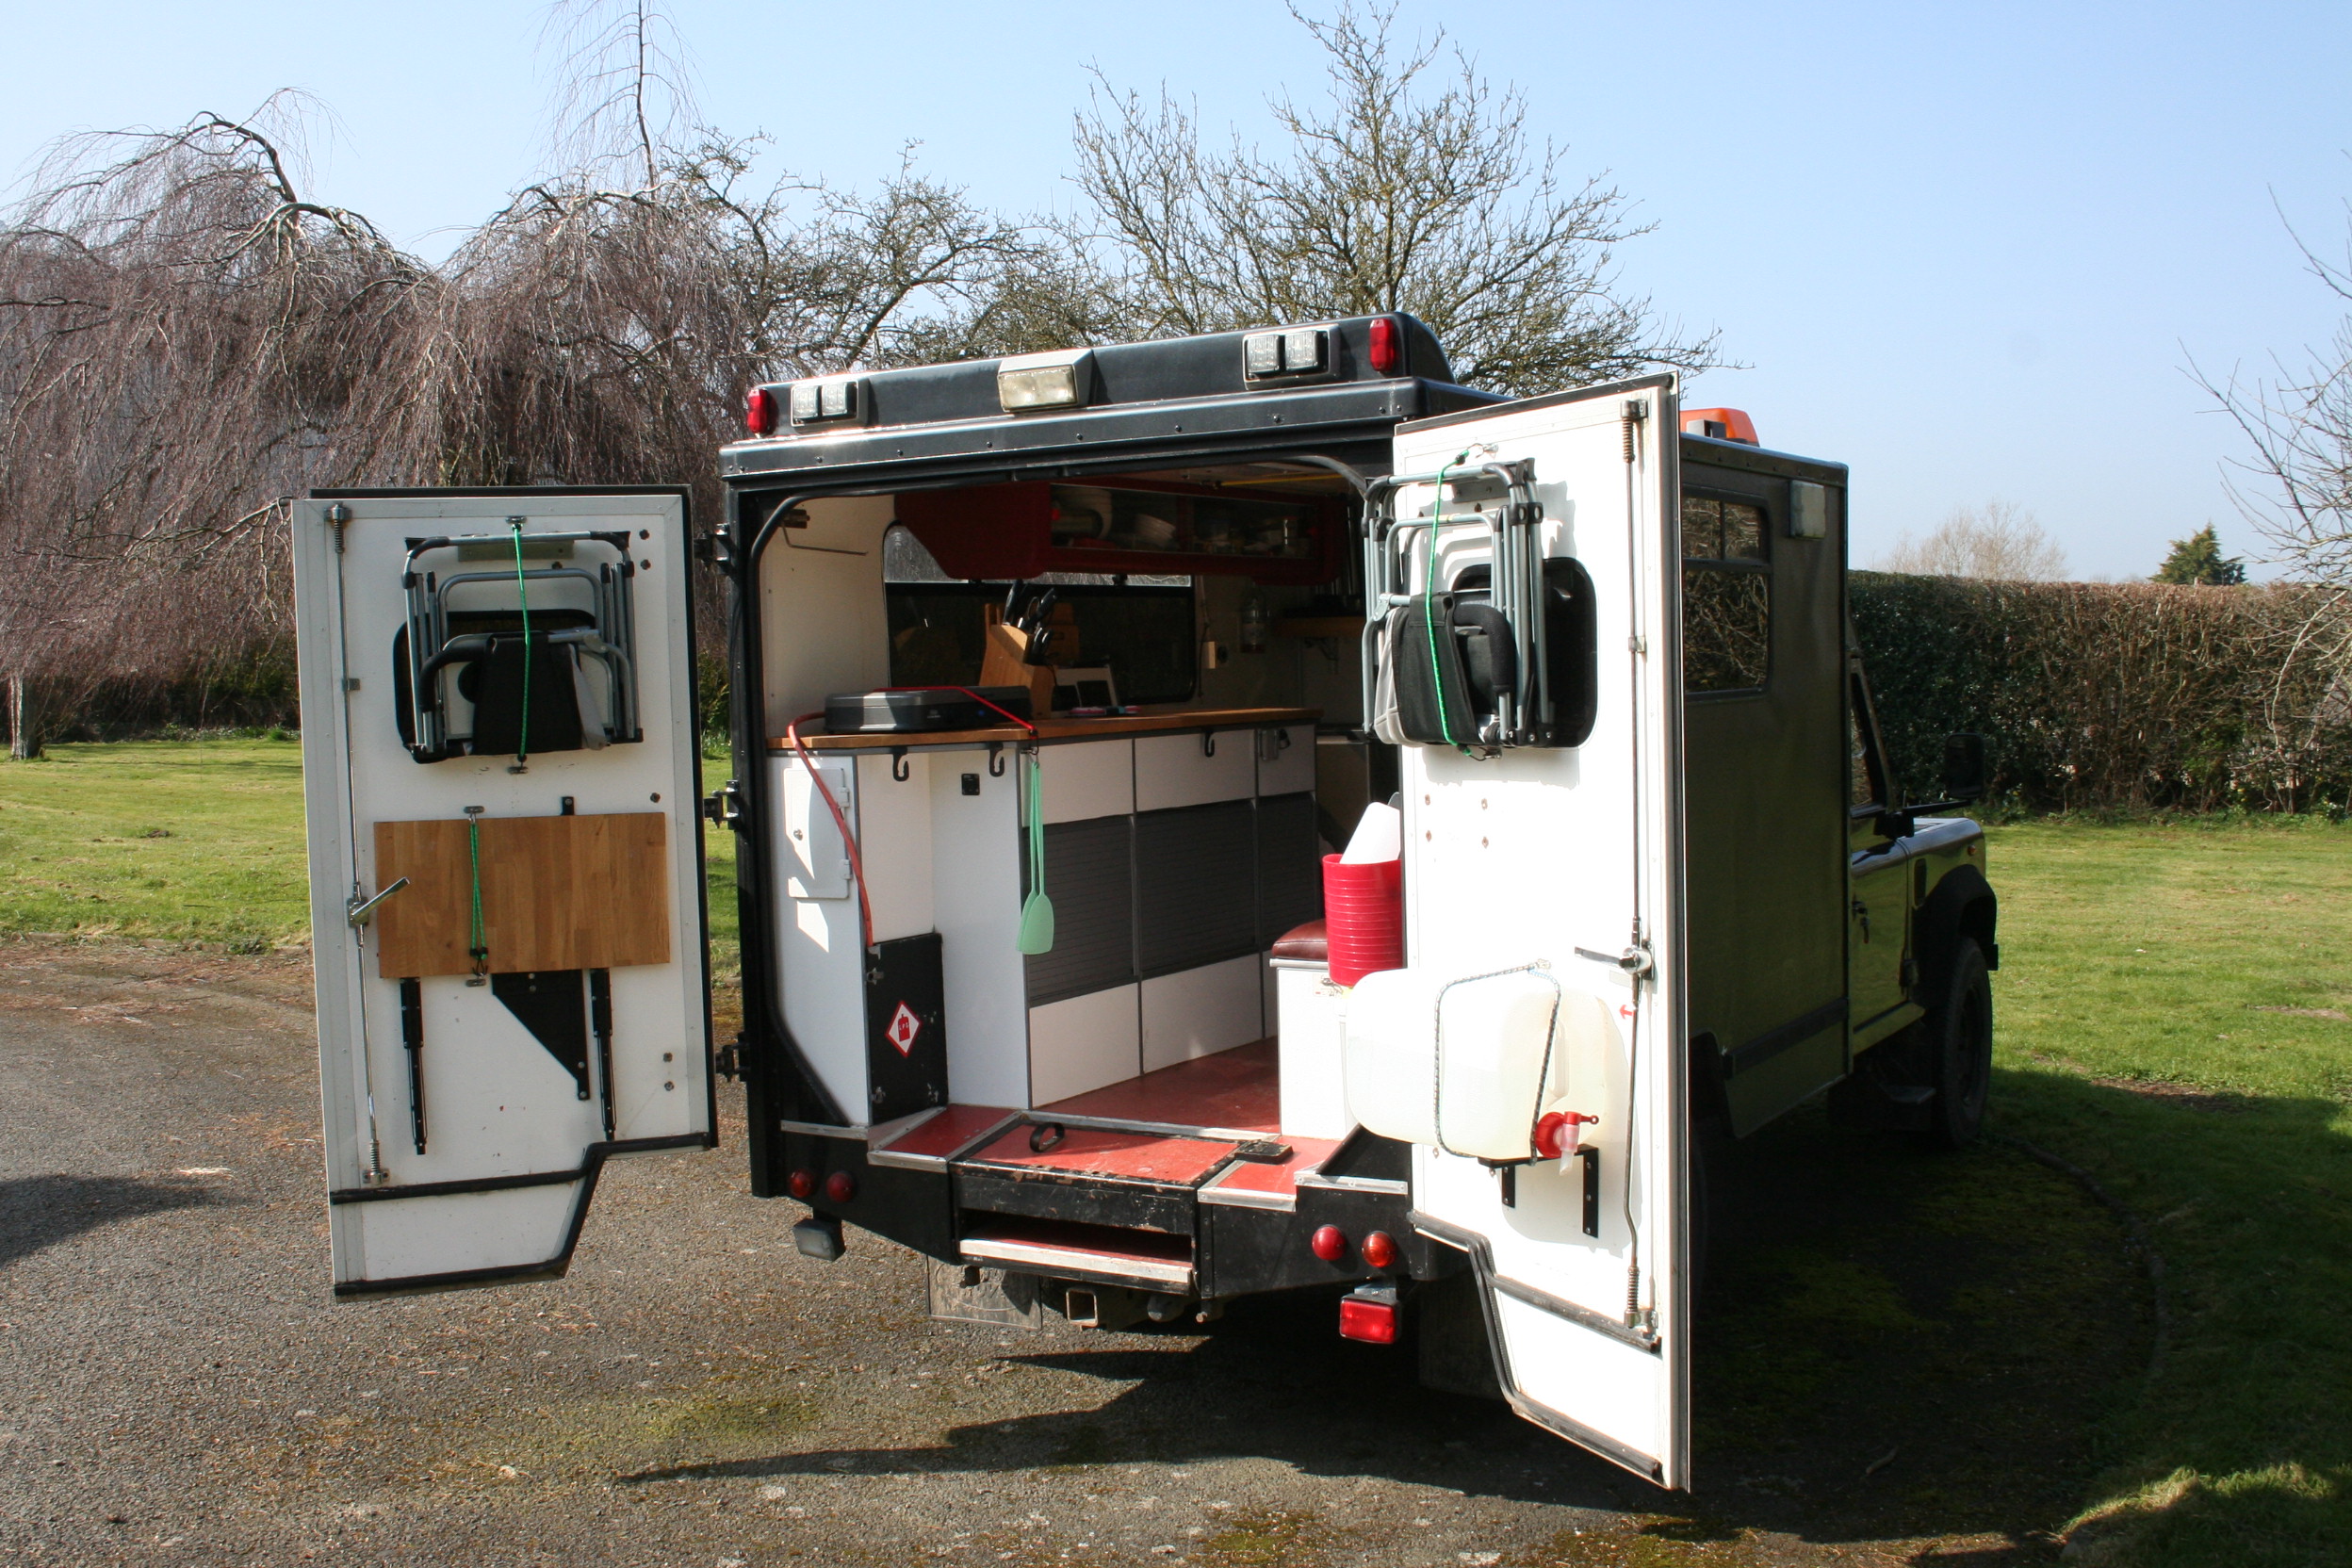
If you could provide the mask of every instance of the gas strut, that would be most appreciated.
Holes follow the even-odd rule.
[[[417,1155],[425,1154],[427,1146],[426,1120],[421,1056],[424,1040],[424,1031],[421,1003],[421,981],[416,978],[404,978],[400,982],[402,1040],[408,1054],[410,1100],[414,1143]]]
[[[602,1086],[602,1115],[604,1136],[609,1143],[615,1137],[615,1119],[612,1056],[612,1004],[608,969],[591,969],[588,972],[591,1026],[596,1044],[599,1081]]]

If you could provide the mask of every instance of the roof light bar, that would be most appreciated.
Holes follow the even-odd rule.
[[[790,416],[792,426],[859,419],[862,415],[862,398],[858,377],[835,377],[794,383],[791,389]]]
[[[1081,349],[1009,357],[1000,360],[997,374],[1000,405],[1004,412],[1014,414],[1084,406],[1090,390],[1092,351]]]
[[[1331,369],[1329,328],[1301,327],[1250,334],[1244,338],[1245,381],[1259,382],[1274,378],[1320,376]]]

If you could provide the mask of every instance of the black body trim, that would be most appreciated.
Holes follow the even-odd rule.
[[[1624,1445],[1528,1396],[1521,1391],[1511,1371],[1507,1347],[1493,1299],[1494,1292],[1505,1283],[1495,1276],[1491,1247],[1486,1237],[1414,1210],[1410,1217],[1416,1230],[1469,1254],[1475,1274],[1498,1383],[1513,1413],[1656,1484],[1662,1484],[1663,1461]],[[1548,1310],[1552,1298],[1540,1292],[1530,1292],[1542,1299],[1530,1300],[1519,1292],[1532,1287],[1519,1287],[1511,1291],[1513,1298]]]
[[[330,1203],[385,1200],[403,1198],[434,1197],[578,1182],[581,1184],[561,1248],[553,1257],[535,1263],[366,1281],[337,1282],[333,1290],[337,1300],[412,1294],[563,1277],[574,1254],[602,1167],[613,1155],[670,1150],[710,1147],[712,1140],[700,1133],[676,1136],[589,1145],[579,1170],[416,1184],[392,1188],[345,1189],[330,1193]]]
[[[1838,1023],[1848,1017],[1849,999],[1843,995],[1767,1031],[1723,1055],[1723,1076],[1729,1078],[1755,1068]]]

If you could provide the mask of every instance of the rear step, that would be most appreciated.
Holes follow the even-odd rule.
[[[1192,1239],[1184,1235],[1006,1215],[966,1214],[968,1229],[960,1243],[962,1260],[1051,1276],[1128,1286],[1158,1292],[1191,1293],[1195,1283]]]

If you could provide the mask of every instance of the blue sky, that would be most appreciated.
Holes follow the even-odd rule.
[[[1690,326],[1720,328],[1726,353],[1752,368],[1708,374],[1689,395],[1748,408],[1768,444],[1853,465],[1856,564],[1958,507],[2003,498],[2032,510],[2086,576],[2144,576],[2172,538],[2214,520],[2233,550],[2257,546],[2224,495],[2221,468],[2238,443],[2183,372],[2191,360],[2225,374],[2326,339],[2339,312],[2301,268],[2273,199],[2309,237],[2341,251],[2352,178],[2352,6],[1652,7],[1505,0],[1446,7],[1404,0],[1405,28],[1445,27],[1488,74],[1526,90],[1537,131],[1565,145],[1564,172],[1607,172],[1658,230],[1624,249],[1625,282]],[[1066,204],[1070,119],[1096,63],[1117,83],[1191,97],[1204,124],[1261,133],[1269,93],[1319,91],[1316,50],[1274,0],[802,4],[676,5],[710,122],[776,139],[770,165],[854,183],[887,172],[910,139],[928,171],[1009,209]],[[119,0],[107,7],[8,6],[5,32],[21,64],[0,102],[0,169],[18,173],[59,133],[246,111],[278,87],[306,89],[334,114],[313,153],[317,195],[364,211],[401,240],[433,255],[534,169],[545,137],[541,7],[414,0],[394,8],[250,3],[221,8]]]

